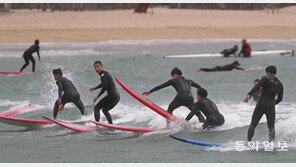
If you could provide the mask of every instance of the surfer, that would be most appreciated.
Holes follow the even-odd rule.
[[[262,91],[261,87],[258,91],[254,92],[252,96],[254,101],[257,102],[259,101],[260,96],[262,92]],[[254,86],[255,86],[259,83],[260,79],[255,79],[254,82]]]
[[[238,47],[239,46],[235,45],[231,48],[227,49],[225,49],[221,52],[219,53],[223,54],[224,57],[230,57],[230,55],[234,55],[235,57],[235,53],[238,49]]]
[[[170,104],[167,111],[171,113],[176,109],[180,107],[180,106],[184,106],[188,108],[190,111],[195,113],[195,114],[198,118],[200,122],[204,122],[205,118],[204,117],[200,112],[201,111],[195,111],[194,108],[194,102],[193,97],[191,93],[191,86],[196,88],[200,90],[201,86],[193,81],[188,79],[185,79],[182,75],[182,71],[176,67],[177,68],[172,69],[171,72],[171,77],[173,78],[164,83],[160,85],[155,87],[149,91],[148,92],[144,92],[143,95],[148,95],[151,93],[161,89],[169,86],[173,86],[177,93],[176,97],[174,99]],[[167,119],[167,127],[165,128],[169,128],[169,122]]]
[[[252,116],[252,120],[248,130],[247,140],[250,141],[252,140],[254,133],[256,127],[263,115],[265,114],[267,119],[267,123],[269,131],[269,141],[274,141],[275,135],[275,131],[274,127],[275,121],[275,105],[276,105],[282,101],[283,95],[283,86],[279,79],[276,76],[277,71],[275,66],[271,65],[266,68],[266,73],[267,75],[262,77],[258,84],[255,86],[253,88],[247,95],[245,99],[246,102],[248,102],[251,96],[257,91],[261,88],[262,88],[262,92],[258,102],[257,103]],[[277,96],[277,99],[274,98]]]
[[[234,61],[233,63],[227,65],[221,66],[217,66],[213,68],[198,68],[197,67],[196,72],[204,71],[205,72],[209,72],[224,71],[232,71],[234,69],[240,70],[244,70],[244,69],[239,67],[240,65],[238,61]]]
[[[243,39],[242,42],[242,47],[240,53],[239,52],[238,57],[242,55],[240,54],[243,54],[243,57],[251,57],[251,47],[249,43],[247,43],[246,39]]]
[[[31,45],[30,48],[29,48],[23,53],[23,57],[25,61],[25,63],[20,70],[21,73],[29,64],[29,61],[33,62],[32,63],[32,72],[35,72],[35,65],[36,63],[34,58],[32,54],[35,52],[37,52],[38,57],[38,61],[41,61],[39,52],[40,48],[39,45],[39,41],[37,38],[34,43],[34,45]]]
[[[80,98],[80,95],[77,90],[73,83],[71,81],[64,77],[63,76],[62,70],[58,68],[53,70],[54,79],[56,80],[56,83],[58,87],[58,99],[55,103],[54,110],[54,119],[56,119],[58,112],[63,110],[65,104],[71,102],[75,104],[75,105],[80,111],[82,115],[87,115],[87,113],[83,104]]]
[[[216,127],[214,126],[219,126],[223,125],[225,121],[223,116],[219,111],[217,107],[214,102],[207,98],[208,93],[207,92],[205,89],[201,88],[197,91],[197,95],[198,102],[196,102],[194,106],[195,110],[190,113],[186,118],[187,122],[188,121],[192,118],[195,113],[196,115],[195,111],[201,111],[206,117],[206,119],[204,123],[201,128],[198,129],[201,130]]]
[[[109,124],[113,124],[111,116],[109,112],[112,109],[117,105],[120,99],[120,96],[118,92],[112,77],[107,71],[104,71],[101,61],[95,61],[94,64],[94,70],[100,75],[101,79],[101,84],[98,85],[98,86],[90,88],[90,91],[93,91],[97,89],[101,88],[101,90],[99,94],[93,99],[93,103],[95,103],[106,90],[107,92],[107,96],[100,100],[94,108],[94,112],[96,121],[100,122],[100,110],[102,109],[103,112]]]

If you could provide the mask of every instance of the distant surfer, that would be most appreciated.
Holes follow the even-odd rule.
[[[213,68],[198,68],[197,67],[196,72],[204,71],[205,72],[209,72],[224,71],[232,71],[234,69],[240,70],[244,70],[244,69],[239,67],[240,65],[238,61],[234,61],[233,63],[227,65],[221,66],[217,66]]]
[[[112,76],[106,71],[104,71],[101,61],[95,61],[94,64],[94,70],[100,75],[101,79],[101,84],[98,85],[98,86],[90,88],[90,91],[93,91],[97,89],[101,88],[101,90],[99,94],[93,99],[93,103],[95,103],[106,90],[107,92],[107,96],[100,100],[94,108],[95,120],[99,122],[100,120],[100,111],[102,108],[102,111],[106,117],[107,120],[109,124],[113,124],[111,116],[109,112],[112,109],[117,105],[120,99],[120,96],[118,92]]]
[[[168,108],[168,112],[172,113],[173,111],[181,106],[183,106],[187,107],[190,111],[195,113],[195,114],[198,118],[200,122],[204,122],[205,118],[204,117],[200,112],[201,111],[195,111],[194,108],[194,102],[193,97],[191,91],[191,87],[196,87],[194,88],[200,89],[201,87],[200,85],[191,80],[187,79],[186,79],[182,76],[182,72],[179,68],[176,68],[172,69],[171,74],[172,79],[171,79],[164,83],[160,85],[155,87],[149,91],[148,92],[144,92],[143,95],[148,95],[151,93],[161,89],[169,86],[173,86],[177,93],[176,97],[174,99],[170,104]],[[167,119],[167,127],[165,128],[169,128],[169,122]]]
[[[206,119],[204,123],[200,129],[198,130],[201,130],[216,127],[214,126],[219,126],[223,125],[225,121],[223,116],[219,111],[217,107],[214,102],[207,98],[208,94],[206,90],[202,88],[200,88],[197,92],[198,97],[197,95],[198,102],[196,102],[194,106],[195,110],[190,113],[186,118],[187,122],[188,121],[193,117],[195,111],[201,111],[206,117]]]
[[[246,39],[243,39],[242,42],[242,47],[240,53],[239,52],[238,57],[242,55],[244,56],[242,57],[251,57],[251,49],[252,51],[251,46],[249,43],[247,43]]]
[[[53,70],[54,79],[56,80],[56,83],[58,87],[58,99],[55,103],[54,110],[54,119],[56,119],[58,112],[63,110],[65,104],[70,102],[75,104],[75,105],[80,111],[82,115],[87,115],[87,113],[83,104],[80,98],[80,95],[77,90],[73,83],[71,81],[64,77],[63,76],[62,70],[58,68]]]
[[[34,45],[31,45],[30,48],[29,48],[23,53],[23,57],[25,61],[25,63],[20,70],[21,73],[29,64],[29,61],[33,62],[32,63],[32,72],[35,72],[35,67],[36,63],[34,58],[32,54],[36,52],[38,56],[38,60],[41,61],[39,51],[40,50],[39,41],[37,38],[34,43]]]
[[[262,92],[258,102],[255,108],[252,116],[252,120],[248,130],[248,135],[246,140],[251,141],[253,137],[255,129],[263,115],[265,114],[267,119],[267,123],[269,131],[269,141],[274,141],[275,135],[275,130],[274,126],[275,122],[275,105],[276,105],[282,101],[284,89],[282,84],[280,80],[276,77],[276,73],[277,73],[276,67],[271,65],[266,68],[266,73],[267,75],[262,77],[257,85],[253,87],[253,88],[248,94],[246,97],[245,101],[248,102],[251,96],[257,91],[261,88],[262,88]],[[277,99],[274,98],[277,96]]]
[[[235,54],[238,49],[238,47],[239,46],[235,45],[231,48],[227,49],[225,49],[221,52],[219,53],[223,54],[224,57],[230,57],[230,55],[232,55],[237,56]]]

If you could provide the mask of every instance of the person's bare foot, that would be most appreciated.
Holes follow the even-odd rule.
[[[197,68],[196,71],[196,72],[200,72],[201,70],[201,68]]]

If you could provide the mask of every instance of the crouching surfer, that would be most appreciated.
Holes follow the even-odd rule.
[[[94,70],[100,75],[101,79],[101,84],[98,85],[98,86],[90,88],[90,91],[93,91],[97,89],[101,88],[101,90],[99,94],[93,99],[93,103],[95,103],[106,90],[107,92],[107,96],[100,100],[94,108],[95,119],[96,121],[100,121],[100,112],[101,108],[104,114],[109,124],[113,124],[111,116],[109,112],[112,109],[117,105],[120,99],[120,96],[115,85],[113,78],[107,71],[104,71],[101,61],[95,61],[94,64]]]
[[[201,88],[200,88],[197,93],[198,95],[197,100],[198,98],[198,102],[195,103],[194,107],[194,111],[191,112],[186,118],[187,122],[188,121],[194,116],[192,115],[200,114],[195,112],[197,111],[201,111],[206,117],[206,121],[205,119],[203,126],[198,129],[201,130],[211,128],[216,127],[214,126],[219,126],[223,125],[225,121],[223,116],[219,111],[217,107],[214,102],[207,98],[208,93],[207,92],[205,89]]]
[[[204,122],[204,116],[198,111],[194,111],[194,102],[193,97],[191,93],[191,86],[196,88],[200,90],[201,86],[193,81],[188,79],[186,79],[182,76],[182,72],[179,68],[175,68],[171,70],[171,76],[173,78],[164,83],[160,85],[155,87],[149,91],[148,92],[144,92],[143,95],[148,95],[151,93],[161,89],[169,86],[173,86],[177,93],[176,97],[174,99],[170,104],[167,111],[171,113],[176,109],[180,107],[180,106],[184,106],[188,108],[190,111],[195,113],[195,114],[198,118],[200,122]],[[167,125],[166,129],[170,128],[169,127],[169,122],[167,119]]]
[[[53,117],[54,115],[54,119],[56,119],[58,112],[63,110],[65,104],[70,102],[75,104],[75,105],[80,111],[82,115],[87,115],[87,113],[83,104],[80,98],[80,95],[77,90],[73,83],[71,81],[64,77],[63,76],[62,70],[58,68],[59,69],[54,69],[53,72],[54,78],[58,87],[58,99],[55,103]]]

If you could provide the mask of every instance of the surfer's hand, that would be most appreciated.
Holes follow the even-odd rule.
[[[203,129],[203,127],[201,127],[197,128],[198,131],[202,131]]]
[[[244,102],[248,103],[250,98],[250,95],[247,95],[244,101]]]
[[[62,105],[59,107],[59,111],[62,111],[64,109],[64,105]]]
[[[60,105],[61,107],[61,101],[62,101],[60,97],[57,102],[59,107]]]
[[[141,94],[144,95],[148,96],[150,93],[149,91],[145,92]]]
[[[201,68],[197,68],[196,71],[196,72],[200,72],[201,70]]]
[[[93,87],[92,87],[88,90],[92,92],[96,89]]]
[[[99,98],[100,97],[96,97],[93,99],[93,103],[95,103]]]

